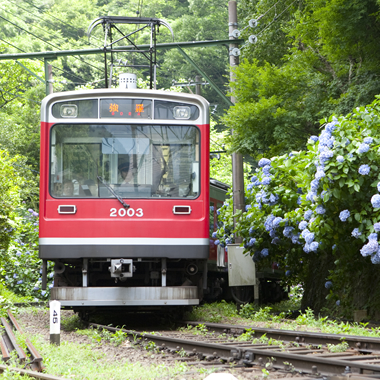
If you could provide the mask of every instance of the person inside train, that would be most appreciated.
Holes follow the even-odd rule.
[[[65,180],[63,183],[62,192],[62,196],[65,196],[70,197],[74,195],[74,186],[72,181],[70,180]]]
[[[127,161],[125,161],[120,164],[119,164],[118,168],[122,179],[121,185],[123,185],[127,184],[131,181],[132,177],[132,170],[130,170],[130,164],[129,160]]]

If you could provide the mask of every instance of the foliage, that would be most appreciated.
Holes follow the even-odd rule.
[[[204,321],[214,322],[217,323],[221,322],[225,318],[230,318],[237,317],[236,305],[232,303],[228,303],[224,301],[207,304],[200,306],[194,307],[190,315],[186,316],[189,320]]]
[[[41,267],[42,263],[38,256],[38,213],[31,209],[25,210],[25,202],[16,208],[15,227],[12,238],[8,247],[7,255],[3,255],[0,261],[0,280],[2,284],[15,293],[38,301],[48,299],[49,291],[41,289],[42,273]],[[48,263],[48,290],[53,286],[53,278],[54,272],[50,263]]]
[[[308,141],[307,150],[260,160],[256,175],[252,177],[246,192],[246,211],[242,213],[234,231],[232,224],[233,213],[231,203],[225,203],[219,212],[224,225],[218,231],[220,244],[225,245],[232,231],[243,238],[245,250],[250,252],[254,261],[268,265],[275,261],[286,271],[287,283],[304,283],[306,293],[311,285],[319,287],[331,302],[347,308],[352,305],[369,307],[373,312],[379,300],[372,290],[361,300],[354,296],[365,283],[352,286],[353,276],[359,271],[363,273],[374,264],[380,263],[380,253],[376,235],[380,228],[380,205],[377,201],[380,189],[379,158],[380,101],[376,100],[371,105],[356,108],[348,115],[329,119],[319,137],[313,136]],[[329,273],[319,269],[325,277],[318,281],[310,276],[317,262],[329,264]]]
[[[239,3],[239,19],[242,25],[247,25],[250,19],[259,19],[258,25],[255,29],[247,28],[242,35],[246,41],[251,34],[257,35],[257,43],[246,45],[242,50],[242,63],[235,69],[236,81],[231,83],[234,94],[238,101],[236,105],[230,108],[223,120],[235,132],[231,138],[233,150],[257,156],[258,152],[271,156],[278,155],[290,150],[298,150],[305,147],[309,135],[317,134],[319,119],[327,117],[332,114],[345,114],[354,107],[369,104],[380,91],[380,83],[378,79],[380,54],[376,47],[380,36],[379,21],[379,2],[372,0],[349,2],[335,0],[327,2],[322,0],[305,0],[301,2],[277,2],[273,0],[244,0]]]

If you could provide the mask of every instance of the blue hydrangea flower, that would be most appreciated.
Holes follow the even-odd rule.
[[[17,273],[13,274],[13,278],[17,278],[19,276],[16,274]]]
[[[334,250],[338,247],[337,246],[335,243],[332,247],[332,250]]]
[[[294,227],[293,227],[288,226],[284,228],[283,235],[288,238],[291,238],[292,234],[292,232],[294,229]]]
[[[267,166],[264,166],[262,170],[263,170],[263,172],[266,176],[270,175],[270,171],[271,167],[270,165],[265,165]]]
[[[21,252],[19,250],[16,254],[16,256],[21,256]]]
[[[36,291],[37,290],[39,290],[39,287],[36,287],[36,286],[32,289]]]
[[[214,243],[215,245],[219,245],[220,243],[220,241],[219,240],[215,240]]]
[[[299,243],[299,238],[300,234],[299,233],[297,234],[293,234],[291,237],[292,243],[295,244]]]
[[[250,205],[246,205],[245,207],[245,211],[249,211],[247,210],[251,209],[252,206]]]
[[[317,251],[319,244],[318,242],[312,241],[314,242],[310,243],[310,251],[315,252]]]
[[[306,235],[310,233],[310,231],[306,228],[302,231],[301,235],[305,240]]]
[[[217,232],[216,231],[212,233],[212,238],[216,238],[217,236]]]
[[[319,195],[315,192],[309,191],[311,192],[308,192],[306,196],[306,200],[307,200],[314,203],[315,199],[313,199]]]
[[[368,240],[370,241],[373,240],[377,241],[378,237],[377,233],[372,233],[368,236]]]
[[[356,238],[357,238],[363,234],[358,230],[360,229],[356,228],[352,231],[351,235]]]
[[[281,242],[280,238],[276,237],[272,239],[271,244],[277,245]]]
[[[340,306],[340,300],[337,300],[336,302],[336,306]]]
[[[277,228],[282,221],[283,219],[281,217],[277,217],[273,220],[272,224],[273,228]]]
[[[377,185],[377,189],[380,193],[380,182],[379,181]]]
[[[320,215],[322,215],[326,212],[325,208],[321,205],[320,205],[316,207],[316,213]]]
[[[290,276],[291,275],[291,271],[289,270],[288,269],[285,273],[286,276]]]
[[[380,264],[380,256],[378,251],[377,253],[372,255],[371,258],[371,262],[374,264]]]
[[[364,138],[363,142],[366,144],[370,144],[368,145],[372,144],[373,140],[373,138],[371,137],[367,137],[365,138]]]
[[[326,289],[331,289],[333,285],[334,284],[330,281],[326,281],[325,286]]]
[[[311,181],[310,186],[312,192],[316,193],[318,189],[319,185],[319,180],[315,179]]]
[[[349,210],[342,210],[344,211],[340,212],[339,217],[342,222],[345,222],[350,216],[350,214]]]
[[[252,183],[257,181],[258,177],[257,179],[257,176],[253,176],[252,175],[251,180]]]
[[[371,240],[366,244],[364,245],[360,251],[360,252],[364,258],[365,257],[368,256],[378,251],[379,246],[376,240]]]
[[[43,297],[46,293],[47,292],[43,290],[42,292],[41,290],[41,294]]]
[[[318,168],[315,175],[315,179],[318,180],[319,180],[326,176],[325,171],[324,172],[323,168],[319,167]]]
[[[331,122],[326,125],[325,129],[330,133],[331,133],[335,130],[336,126],[338,123],[338,121],[336,117],[333,117]]]
[[[252,236],[256,230],[255,229],[252,225],[249,230],[249,235],[251,235]]]
[[[364,175],[368,175],[370,171],[370,169],[369,165],[365,164],[363,165],[361,165],[358,170],[359,174]]]
[[[268,248],[264,248],[261,252],[261,256],[266,257],[267,257],[269,253],[269,249]]]
[[[275,218],[275,216],[271,214],[267,217],[267,218],[265,222],[264,221],[264,226],[266,230],[267,231],[268,231],[272,230],[273,226],[272,228],[272,223]]]
[[[374,224],[374,230],[378,232],[380,231],[380,223],[378,222]]]
[[[304,219],[308,221],[312,216],[313,215],[313,211],[311,210],[307,210],[304,214]]]
[[[327,149],[323,151],[322,151],[319,157],[320,162],[323,163],[327,161],[331,158],[333,157],[333,152],[334,151]]]
[[[338,155],[336,159],[339,163],[343,163],[344,161],[344,157],[340,155],[339,156]]]
[[[303,248],[303,251],[306,253],[310,253],[310,245],[306,243]]]
[[[317,219],[314,217],[312,217],[309,221],[308,225],[310,225]]]
[[[253,188],[254,184],[253,183],[249,183],[247,186],[247,191],[249,191]]]
[[[272,238],[276,237],[276,231],[277,230],[273,229],[269,231],[269,236]]]
[[[373,195],[371,199],[371,203],[374,208],[379,208],[380,206],[380,195],[378,194],[374,194],[376,195]]]
[[[271,181],[271,177],[267,177],[269,176],[265,177],[264,177],[261,182],[262,185],[269,185]]]
[[[269,159],[265,158],[261,158],[258,163],[258,164],[259,167],[263,167],[267,165],[270,165],[271,163],[271,161]]]
[[[251,238],[248,243],[248,246],[251,247],[256,243],[256,239],[255,238]]]
[[[309,234],[306,234],[304,238],[307,244],[311,244],[313,242],[315,234],[310,232]]]
[[[318,137],[314,135],[312,135],[311,137],[310,135],[310,140],[314,141],[312,142],[317,142],[318,141]]]
[[[370,147],[368,144],[362,143],[359,146],[359,147],[357,151],[360,155],[361,154],[365,153],[369,151]]]
[[[18,282],[17,280],[17,284],[22,284],[23,282],[23,280],[19,280]]]
[[[275,205],[277,202],[279,198],[278,195],[276,195],[270,194],[269,200],[271,205]]]
[[[301,221],[298,226],[298,227],[302,232],[306,227],[307,229],[308,223],[305,221]]]

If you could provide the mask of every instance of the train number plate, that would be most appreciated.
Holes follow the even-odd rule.
[[[115,209],[117,208],[111,208],[110,211],[110,217],[142,217],[143,215],[143,209],[141,208],[136,209],[130,208],[127,209],[123,208]]]

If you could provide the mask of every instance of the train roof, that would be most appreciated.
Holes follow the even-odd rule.
[[[210,178],[210,185],[221,189],[227,191],[230,189],[230,186],[227,184],[212,178]]]

